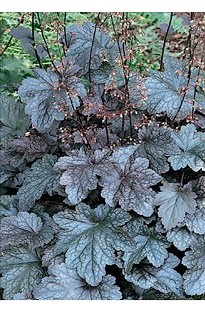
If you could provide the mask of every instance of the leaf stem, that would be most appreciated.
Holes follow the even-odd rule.
[[[163,61],[165,50],[166,42],[168,35],[171,25],[173,16],[173,12],[171,12],[170,15],[169,23],[167,29],[164,39],[162,50],[162,52],[160,62],[160,67],[159,71],[163,71],[164,67]]]
[[[89,93],[91,92],[91,81],[92,83],[91,79],[92,81],[91,76],[91,69],[92,55],[94,43],[97,29],[97,24],[96,22],[94,30],[93,35],[91,46],[89,58],[88,69],[88,75],[90,84],[90,88]],[[96,19],[98,20],[100,15],[100,14],[99,12]]]
[[[109,148],[110,146],[110,142],[108,128],[107,117],[105,120],[105,126],[106,134],[107,144]]]
[[[66,49],[68,49],[67,42],[67,35],[66,30],[67,16],[66,11],[64,14],[63,26],[64,32],[65,41],[65,45],[64,44],[63,42],[62,44],[64,56],[66,56],[66,53],[65,48],[66,46]]]
[[[42,36],[45,46],[47,52],[52,64],[55,69],[60,75],[61,76],[62,76],[58,69],[57,68],[53,60],[49,49],[48,46],[44,33],[42,26],[40,15],[37,11],[38,22],[39,20],[39,25]]]
[[[183,170],[180,183],[180,189],[184,188],[183,187],[184,175],[185,174]]]
[[[195,45],[192,50],[192,43],[191,38],[192,32],[192,28],[190,25],[189,33],[187,41],[187,46],[189,49],[189,63],[187,77],[187,83],[182,97],[180,105],[175,115],[171,121],[171,123],[172,125],[174,121],[178,115],[181,109],[183,103],[185,99],[189,85],[191,78],[191,71],[193,62],[194,52],[196,45]],[[192,21],[194,17],[194,13],[191,13],[191,19]],[[193,106],[192,108],[192,114],[193,112]]]
[[[2,56],[8,48],[10,45],[13,38],[12,36],[11,36],[7,43],[2,52],[0,52],[0,56]],[[21,18],[18,19],[18,22],[16,26],[14,27],[16,28],[20,26],[20,24],[22,24],[24,20],[25,15],[24,13],[21,17]]]
[[[119,39],[116,31],[112,14],[111,15],[111,20],[112,26],[115,36],[118,47],[119,52],[122,65],[123,72],[125,84],[125,90],[124,107],[126,108],[129,101],[129,89],[128,87],[130,75],[130,70],[129,68],[127,72],[126,64],[127,58],[126,59],[125,43],[123,38],[122,50],[122,51],[121,51]],[[127,35],[124,30],[125,20],[124,22],[125,17],[125,13],[123,11],[122,17],[123,21],[122,22],[122,34],[125,38]],[[124,112],[122,115],[122,138],[124,138],[124,133],[125,119]],[[127,21],[128,15],[126,15],[126,23]],[[122,53],[123,51],[124,57],[124,61],[123,58]],[[130,62],[131,64],[131,60],[130,58]],[[130,120],[130,115],[129,118]],[[130,121],[131,123],[131,120]]]
[[[31,22],[32,28],[32,34],[33,46],[35,53],[36,58],[38,63],[41,69],[42,67],[43,69],[43,66],[39,56],[37,52],[35,40],[35,24],[34,26],[35,22],[35,14],[33,11],[32,16],[32,24]]]

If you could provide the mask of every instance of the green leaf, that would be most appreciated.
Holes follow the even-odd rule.
[[[169,230],[175,227],[178,223],[183,221],[186,213],[193,214],[196,210],[197,202],[196,204],[195,198],[198,196],[193,192],[191,191],[190,187],[186,184],[182,189],[177,183],[167,183],[161,187],[160,186],[161,191],[156,196],[154,203],[160,206],[158,212],[158,216],[162,218],[162,222],[165,228]]]
[[[56,255],[66,251],[66,263],[69,268],[76,268],[79,275],[88,283],[93,286],[97,286],[102,280],[102,278],[105,274],[105,266],[115,264],[115,250],[122,250],[126,247],[125,242],[127,235],[124,237],[121,227],[131,219],[128,213],[118,208],[114,209],[102,204],[93,210],[88,206],[84,204],[79,204],[76,208],[76,212],[70,211],[61,212],[53,216],[55,221],[61,229],[58,235],[58,240],[55,249]]]
[[[15,294],[20,292],[27,293],[31,291],[37,283],[38,284],[43,276],[43,269],[42,271],[40,260],[34,250],[28,249],[24,247],[14,247],[4,251],[3,256],[1,262],[1,272],[2,270],[1,287],[4,289],[3,296],[4,299],[12,299]]]
[[[24,108],[24,104],[16,100],[15,98],[2,95],[0,95],[0,112],[1,110],[0,119],[1,124],[0,135],[0,140],[3,144],[3,145],[7,146],[10,141],[14,138],[25,134],[28,129],[30,125],[30,121],[28,117],[28,116],[25,115]]]
[[[8,24],[6,19],[2,19],[1,17],[0,22],[0,39],[2,35],[5,31],[8,26],[9,28],[9,24]]]
[[[121,299],[122,296],[118,286],[115,285],[115,278],[110,275],[104,276],[100,284],[96,286],[91,286],[84,281],[77,273],[76,271],[71,269],[64,263],[52,266],[51,271],[50,269],[51,276],[43,278],[41,282],[34,291],[34,295],[37,299],[44,300],[54,299],[63,300],[114,300]]]
[[[17,90],[21,83],[24,78],[28,76],[32,76],[33,74],[32,70],[30,69],[31,63],[28,59],[24,58],[19,58],[17,57],[19,56],[7,54],[9,55],[3,55],[3,56],[0,62],[1,71],[0,72],[0,91],[6,91],[10,93],[12,93]]]
[[[53,192],[59,184],[59,180],[60,176],[58,172],[54,171],[53,167],[58,157],[51,155],[46,155],[41,159],[37,160],[31,167],[31,171],[27,174],[22,187],[19,190],[17,194],[19,198],[19,205],[23,208],[20,210],[29,210],[34,204],[37,199],[40,199],[44,192],[47,192],[51,196]]]
[[[179,148],[173,156],[169,157],[169,160],[174,170],[178,170],[187,166],[188,166],[195,172],[201,169],[205,171],[205,134],[201,132],[196,132],[196,127],[192,124],[187,124],[186,126],[182,126],[180,132],[172,132],[172,136],[176,144]]]

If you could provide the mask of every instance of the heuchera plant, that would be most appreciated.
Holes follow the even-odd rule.
[[[197,84],[195,72],[185,62],[166,54],[163,59],[163,70],[153,70],[145,77],[130,69],[125,44],[116,38],[112,38],[96,23],[87,22],[67,27],[59,39],[65,53],[63,57],[45,69],[41,60],[49,55],[47,44],[35,45],[34,31],[22,26],[13,29],[10,34],[21,41],[24,50],[37,58],[41,67],[33,69],[33,77],[25,78],[18,89],[18,99],[5,95],[0,95],[1,115],[1,197],[0,211],[1,217],[0,233],[2,254],[1,263],[3,299],[117,300],[122,299],[183,299],[205,294],[205,101],[203,85]]]

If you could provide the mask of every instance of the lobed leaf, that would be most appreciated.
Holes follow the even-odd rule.
[[[191,191],[190,187],[186,184],[182,189],[177,183],[167,183],[161,187],[160,186],[161,191],[156,196],[154,203],[160,206],[158,212],[158,216],[162,218],[162,222],[165,228],[169,230],[175,227],[178,223],[183,221],[186,213],[193,214],[196,210],[197,204],[195,198],[198,196],[193,192]]]
[[[76,271],[69,268],[67,264],[63,263],[61,264],[52,266],[51,272],[51,276],[43,278],[41,282],[34,291],[35,298],[42,300],[56,299],[59,300],[114,300],[121,299],[121,293],[118,286],[115,285],[115,279],[113,276],[109,275],[103,277],[101,283],[96,286],[91,286],[84,281],[77,273]]]
[[[29,210],[34,204],[37,199],[40,199],[44,192],[47,192],[51,196],[53,192],[59,184],[59,180],[60,176],[58,172],[54,171],[53,167],[58,157],[51,155],[46,155],[41,158],[31,165],[31,169],[26,176],[23,185],[19,190],[17,194],[19,199],[19,204],[22,208],[22,210]]]
[[[155,193],[150,187],[154,185],[161,181],[162,178],[154,171],[150,169],[148,169],[149,165],[149,161],[147,159],[138,157],[134,154],[138,146],[131,145],[127,147],[121,147],[116,150],[113,154],[111,158],[115,165],[115,169],[109,175],[105,175],[101,177],[100,185],[103,187],[101,194],[103,198],[104,197],[107,204],[114,207],[118,202],[122,208],[126,210],[134,210],[139,214],[148,217],[152,215],[153,211],[153,204]]]
[[[33,162],[36,158],[40,158],[47,154],[49,150],[49,146],[45,139],[39,136],[35,135],[30,135],[32,136],[26,136],[16,139],[13,140],[10,144],[10,150],[17,153],[21,154],[22,158],[24,158],[29,162]]]
[[[179,148],[175,153],[175,155],[168,157],[174,170],[178,170],[187,166],[191,168],[195,172],[201,169],[205,171],[205,134],[201,132],[196,132],[196,127],[192,124],[187,124],[186,126],[182,126],[180,132],[172,132],[172,136],[176,144]]]
[[[132,238],[133,246],[126,250],[123,257],[126,272],[130,272],[134,264],[139,264],[146,256],[149,262],[156,267],[160,267],[168,256],[168,253],[166,249],[169,245],[166,241],[163,236],[159,234],[152,229],[138,221],[133,222],[129,223],[125,226],[125,231],[129,233]]]
[[[98,70],[105,61],[111,64],[114,64],[115,60],[119,54],[119,50],[117,44],[111,40],[110,36],[106,33],[100,30],[98,27],[96,28],[95,24],[90,22],[83,23],[85,24],[71,26],[66,29],[67,39],[69,38],[69,51],[67,55],[70,58],[78,65],[82,68],[82,73],[85,74],[89,71],[89,65],[90,55],[92,51],[90,66],[90,70]]]
[[[60,184],[66,186],[65,190],[68,196],[69,201],[73,204],[77,204],[87,197],[90,191],[96,189],[98,180],[98,175],[104,175],[108,173],[111,167],[107,158],[110,152],[97,150],[92,154],[88,155],[82,150],[73,150],[69,156],[60,157],[54,167],[57,171],[58,170],[64,171],[60,179]]]
[[[43,132],[51,127],[54,121],[60,121],[64,120],[64,111],[72,113],[76,108],[80,106],[80,101],[78,96],[86,97],[86,91],[84,86],[80,83],[76,77],[68,77],[66,82],[63,85],[60,81],[60,75],[50,70],[46,70],[37,68],[39,69],[35,69],[36,78],[28,78],[24,79],[22,85],[20,86],[18,91],[20,98],[26,102],[25,110],[27,114],[31,116],[32,123],[36,128],[39,132]]]
[[[186,252],[184,257],[182,260],[183,265],[185,265],[188,269],[184,274],[183,276],[184,280],[184,288],[187,295],[201,295],[205,293],[205,241],[204,236],[197,240],[199,241],[192,246],[191,245],[191,250]]]
[[[163,72],[150,70],[150,74],[146,81],[145,86],[147,90],[147,101],[140,107],[143,109],[147,109],[150,114],[161,113],[163,112],[167,114],[168,117],[173,118],[180,120],[185,118],[192,113],[194,97],[194,88],[190,82],[189,86],[189,90],[187,90],[185,96],[182,95],[185,94],[181,91],[187,86],[187,77],[183,72],[184,68],[183,64],[176,58],[167,55],[164,59],[164,65],[165,69]],[[201,106],[201,101],[197,102],[196,100],[195,106]]]
[[[160,268],[156,268],[146,263],[142,263],[134,268],[131,273],[125,273],[125,278],[130,282],[145,289],[153,288],[163,293],[173,293],[181,296],[183,292],[182,287],[183,280],[181,276],[177,271],[173,269],[179,263],[174,260],[168,258],[165,262]]]
[[[1,285],[4,290],[3,294],[3,298],[8,300],[9,299],[13,299],[14,295],[20,292],[25,293],[32,291],[35,285],[38,284],[43,276],[43,269],[42,271],[40,260],[35,251],[29,248],[27,248],[23,247],[13,247],[10,249],[5,250],[1,262],[1,268],[2,274],[1,281]]]
[[[8,196],[10,195],[1,195],[0,198],[0,218],[4,217],[15,216],[16,216],[19,210],[18,204],[18,200],[16,195]]]
[[[19,101],[15,101],[17,100],[15,98],[10,96],[0,95],[0,112],[1,110],[0,119],[1,124],[0,135],[0,140],[3,145],[8,146],[8,144],[13,138],[18,137],[25,134],[28,129],[30,125],[30,121],[29,117],[25,115],[24,108],[24,104]]]
[[[175,247],[177,247],[180,251],[184,251],[197,242],[197,235],[196,235],[185,228],[174,228],[176,229],[169,230],[167,233],[167,239],[168,241],[173,243]]]
[[[53,236],[53,231],[51,227],[47,224],[42,222],[42,219],[34,213],[20,212],[15,216],[4,217],[1,221],[0,236],[1,234],[1,240],[0,244],[2,248],[8,245],[12,245],[15,246],[23,244],[28,244],[29,246],[36,247],[41,246],[48,243],[52,240]]]
[[[36,54],[38,55],[40,59],[42,59],[46,57],[47,55],[44,45],[40,44],[35,45],[34,38],[33,40],[32,30],[28,28],[21,26],[20,26],[12,29],[9,33],[11,36],[19,40],[21,40],[20,41],[25,53],[27,53],[35,57],[36,59]],[[34,32],[35,40],[39,41],[40,38],[41,40],[41,37],[36,31]]]
[[[171,138],[172,129],[160,126],[155,122],[151,122],[148,127],[144,126],[139,129],[138,135],[140,142],[140,146],[138,150],[139,156],[144,157],[148,159],[150,164],[150,167],[158,173],[166,173],[169,169],[168,157],[172,155],[176,150],[176,146],[172,137]]]
[[[58,240],[55,247],[55,253],[59,254],[66,251],[66,263],[69,268],[76,269],[80,277],[86,280],[87,283],[93,286],[97,286],[101,281],[106,272],[105,271],[105,266],[115,264],[115,250],[125,250],[127,242],[126,241],[127,235],[122,233],[121,227],[131,219],[128,213],[118,208],[114,209],[106,205],[101,205],[94,209],[84,204],[79,204],[76,208],[76,212],[70,210],[56,214],[53,218],[60,227],[61,229],[58,235]]]
[[[201,178],[195,181],[192,181],[193,188],[195,191],[197,195],[197,199],[196,200],[197,204],[197,208],[194,214],[188,215],[186,216],[184,221],[187,227],[191,232],[193,231],[198,234],[205,234],[205,192],[204,194],[205,186],[205,177],[202,176]]]

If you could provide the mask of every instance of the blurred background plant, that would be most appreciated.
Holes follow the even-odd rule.
[[[55,67],[55,63],[60,60],[66,53],[64,45],[61,39],[66,27],[73,25],[77,23],[81,24],[87,21],[96,22],[100,28],[105,30],[123,46],[126,47],[123,54],[126,70],[139,72],[141,76],[146,76],[149,70],[162,70],[162,65],[163,55],[167,53],[179,58],[184,59],[191,60],[191,66],[196,68],[196,76],[204,81],[205,21],[205,13],[194,13],[182,12],[178,13],[156,12],[118,12],[110,13],[70,12],[22,13],[18,12],[14,13],[5,12],[0,14],[0,92],[7,94],[17,95],[17,90],[23,79],[29,76],[33,76],[33,69],[40,66],[46,69],[50,66]],[[22,28],[26,32],[22,38]],[[83,83],[89,85],[89,81]]]
[[[40,13],[40,22],[36,15],[34,19],[32,13],[5,12],[0,14],[0,42],[1,40],[0,52],[1,56],[0,89],[6,93],[11,93],[17,89],[23,78],[32,75],[32,69],[39,65],[35,56],[27,53],[29,49],[26,50],[25,45],[19,40],[10,35],[11,29],[21,26],[35,29],[35,36],[36,42],[42,42],[41,30],[42,30],[49,49],[50,54],[54,61],[62,56],[62,48],[59,44],[59,38],[63,31],[64,27],[77,23],[82,23],[86,21],[95,21],[97,14],[88,12],[48,13]],[[150,69],[157,69],[159,65],[159,61],[165,34],[169,23],[170,13],[150,13],[130,12],[125,14],[128,22],[128,26],[129,36],[132,37],[132,48],[135,53],[129,65],[131,69],[136,70],[143,73]],[[182,55],[190,24],[190,13],[175,13],[173,16],[171,26],[168,33],[167,40],[167,49],[174,53],[178,56]],[[108,31],[113,34],[112,24],[110,17],[110,13],[101,13],[99,24],[103,26]],[[112,17],[115,25],[121,24],[117,21],[122,19],[122,13],[112,13]],[[45,68],[51,65],[51,60],[47,54],[42,61]],[[120,37],[121,30],[116,26],[116,31]],[[203,12],[194,17],[202,19]]]

